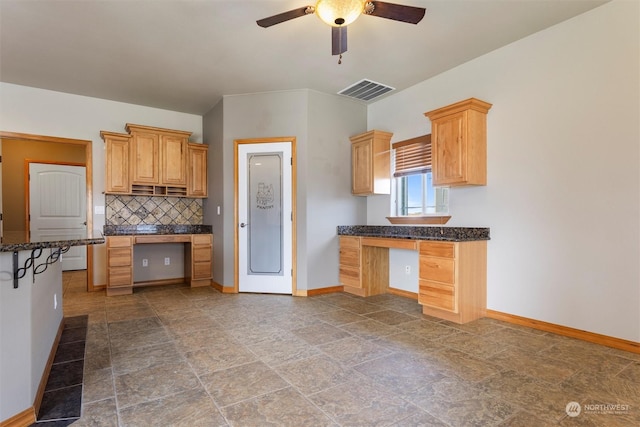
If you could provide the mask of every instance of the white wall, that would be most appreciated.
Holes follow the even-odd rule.
[[[349,137],[366,131],[366,109],[364,105],[346,98],[309,91],[309,129],[306,161],[307,185],[305,191],[299,194],[306,194],[307,212],[307,289],[314,289],[338,285],[339,241],[336,231],[336,225],[354,225],[366,223],[366,198],[353,196],[351,192],[351,145]]]
[[[365,129],[366,119],[366,107],[334,95],[325,95],[306,90],[276,92],[229,96],[223,98],[223,136],[219,142],[213,139],[209,142],[211,150],[222,154],[221,165],[223,169],[221,181],[212,183],[218,193],[222,190],[223,236],[222,285],[232,287],[234,283],[234,190],[233,183],[234,157],[233,148],[235,139],[292,136],[296,138],[297,178],[297,288],[301,290],[337,285],[337,264],[338,260],[336,226],[344,224],[354,224],[365,221],[365,201],[347,195],[349,188],[350,149],[348,137]],[[204,128],[207,133],[216,134],[219,130],[219,111],[217,106],[205,116]],[[204,222],[211,222],[213,217],[212,207],[206,205]],[[220,277],[220,272],[214,271],[215,277]]]
[[[32,270],[28,269],[24,277],[20,279],[18,289],[13,289],[13,256],[11,252],[1,252],[0,257],[0,422],[32,407],[57,331],[63,317],[62,308],[62,290],[61,267],[59,262],[52,264],[42,273],[37,275],[34,283]],[[18,267],[23,267],[25,262],[31,255],[31,251],[20,251]],[[45,248],[40,258],[36,259],[36,265],[42,263],[52,251]],[[54,294],[58,306],[54,308]]]
[[[5,131],[77,139],[92,140],[93,181],[93,206],[104,206],[104,143],[100,136],[100,130],[125,133],[124,127],[126,123],[132,123],[194,132],[189,140],[202,143],[202,117],[195,115],[69,94],[4,83],[0,83],[0,130]],[[104,245],[95,245],[94,249],[94,284],[106,284],[105,255]],[[93,215],[93,228],[102,231],[105,221],[105,215]]]
[[[490,226],[491,234],[488,250],[488,308],[499,311],[634,341],[640,341],[640,125],[640,65],[639,2],[614,1],[476,59],[371,105],[368,112],[368,128],[386,128],[395,132],[394,141],[430,132],[430,122],[421,113],[471,97],[476,97],[494,104],[488,115],[488,183],[487,187],[452,189],[450,197],[451,226]],[[379,197],[368,201],[368,223],[383,223],[388,211],[389,197]]]
[[[224,236],[225,223],[224,222],[226,209],[223,209],[225,197],[224,174],[223,117],[223,102],[219,101],[203,118],[203,138],[209,146],[208,155],[208,197],[203,202],[203,222],[212,226],[214,238],[213,245],[213,280],[218,284],[224,284],[224,254],[226,250]],[[220,206],[220,214],[217,213]],[[232,286],[232,282],[226,286]]]

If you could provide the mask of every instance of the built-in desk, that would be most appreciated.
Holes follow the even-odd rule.
[[[390,227],[395,235],[385,235],[385,230],[368,230],[359,225],[359,230],[364,236],[353,235],[353,227],[346,230],[337,229],[340,235],[340,264],[339,278],[344,291],[364,297],[386,293],[389,288],[389,248],[419,251],[419,284],[418,301],[423,307],[423,313],[458,323],[465,323],[485,316],[486,308],[486,267],[488,228],[485,236],[481,234],[451,236],[451,229],[440,233],[437,229],[428,231],[431,235],[408,235],[412,238],[404,238],[398,235],[400,227]],[[373,236],[377,232],[382,236]],[[427,233],[421,229],[419,233]]]
[[[184,278],[177,281],[189,283],[191,287],[210,286],[212,277],[212,256],[213,234],[149,234],[147,235],[126,235],[110,236],[106,237],[107,249],[107,296],[131,294],[134,287],[175,283],[177,280],[145,282],[133,282],[133,253],[134,245],[149,244],[184,243]]]

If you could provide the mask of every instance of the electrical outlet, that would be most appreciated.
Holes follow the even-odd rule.
[[[143,259],[142,262],[142,266],[144,267],[148,267],[148,259]]]
[[[410,275],[411,273],[411,267],[410,265],[406,265],[405,268],[405,273],[406,275]]]
[[[165,257],[164,260],[164,265],[166,266],[170,265],[170,259],[169,257]]]

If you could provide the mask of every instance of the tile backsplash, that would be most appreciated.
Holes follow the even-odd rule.
[[[106,225],[168,225],[172,224],[185,225],[198,225],[203,223],[203,206],[202,199],[175,197],[105,195],[106,217],[105,221]]]

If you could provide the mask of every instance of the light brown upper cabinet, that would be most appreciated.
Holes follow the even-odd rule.
[[[147,126],[127,124],[126,129],[129,133],[125,134],[102,131],[101,135],[105,142],[106,156],[106,172],[105,193],[159,196],[194,197],[207,197],[207,145],[189,143],[188,139],[192,132],[158,128]]]
[[[188,146],[188,175],[187,196],[192,197],[208,197],[207,176],[207,167],[208,145],[189,143]]]
[[[186,194],[187,174],[187,143],[191,132],[172,130],[131,124],[127,124],[126,129],[132,136],[130,156],[131,160],[132,185],[151,185],[184,188]],[[175,188],[173,191],[179,192]]]
[[[105,185],[105,193],[126,194],[131,193],[129,163],[129,147],[131,135],[101,131],[101,136],[105,143],[106,168]]]
[[[350,137],[351,143],[352,167],[352,193],[355,195],[364,196],[378,194],[390,194],[391,181],[390,176],[390,141],[393,134],[391,133],[377,130],[373,130],[365,133]]]
[[[431,135],[432,141],[432,164],[433,186],[442,186],[487,185],[486,162],[486,116],[492,104],[473,98],[425,113],[432,123]]]

